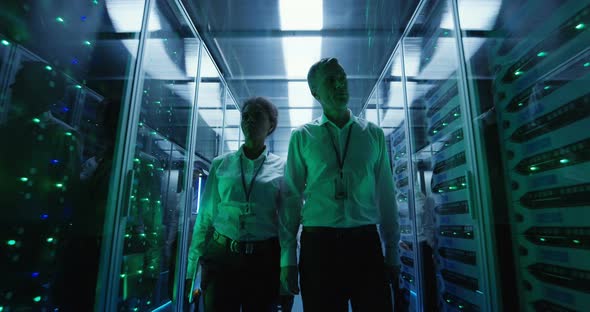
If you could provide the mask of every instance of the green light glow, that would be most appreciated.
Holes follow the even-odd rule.
[[[541,242],[545,242],[546,240],[546,239],[542,237],[539,239]]]
[[[97,0],[93,0],[93,4],[96,4],[94,5],[98,4],[98,1]]]
[[[464,306],[462,305],[457,306],[461,309],[463,309]]]
[[[453,116],[456,117],[460,116],[460,114],[458,113],[454,113]]]
[[[136,311],[140,310],[136,307],[132,310]]]
[[[457,235],[457,232],[453,232],[453,235]]]
[[[83,45],[90,46],[91,44],[91,42],[87,40],[83,42],[85,44]]]
[[[82,88],[82,86],[78,84],[75,86],[75,88],[80,89]]]
[[[31,120],[35,123],[40,123],[41,120],[38,118],[34,118]]]
[[[52,67],[48,65],[44,67],[46,68],[45,69],[49,71],[53,70],[52,69]]]
[[[466,183],[461,183],[461,186],[466,186]]]
[[[120,276],[121,278],[125,278],[126,276],[126,274],[120,274]]]
[[[451,190],[455,190],[458,188],[455,186],[449,186],[449,189]]]
[[[50,237],[45,240],[50,243],[54,241],[54,238]]]
[[[63,186],[63,184],[61,183],[57,183],[56,182],[55,187],[60,188],[64,187]]]
[[[531,170],[529,171],[535,171],[539,169],[539,168],[535,166],[531,166],[529,169]]]
[[[551,86],[546,86],[545,85],[544,90],[547,90],[551,88]]]
[[[444,126],[447,126],[449,124],[445,122],[446,123],[441,124]]]
[[[56,19],[57,22],[62,23],[64,22],[64,19],[63,18],[58,16]]]
[[[521,102],[519,103],[518,104],[519,107],[523,106],[523,103]]]
[[[585,28],[586,26],[585,24],[581,23],[575,26],[576,29],[581,30]]]
[[[38,296],[32,299],[36,302],[40,302],[41,300],[41,296]]]
[[[22,177],[21,176],[20,181],[25,182],[29,181],[28,180],[28,178],[26,177]]]
[[[6,40],[2,40],[0,41],[2,45],[7,46],[11,45],[10,44],[10,42]],[[2,311],[1,309],[0,311]]]
[[[586,64],[585,62],[583,66],[585,67],[589,67],[590,66],[590,62],[586,62]]]
[[[542,51],[538,53],[537,56],[539,57],[543,57],[547,55],[548,53],[544,51]]]
[[[571,241],[576,244],[580,244],[581,243],[580,240],[575,239]]]
[[[144,272],[142,270],[138,270],[137,272],[138,274],[142,274]]]
[[[139,126],[142,127],[143,125],[143,123],[141,122],[139,122]]]
[[[65,135],[68,136],[72,136],[72,133],[70,132],[65,132]]]
[[[560,162],[561,164],[565,164],[569,163],[569,160],[564,158],[565,159],[561,159]]]
[[[135,162],[139,163],[140,161],[140,159],[136,158],[134,158],[134,162]]]
[[[449,303],[453,302],[449,299],[445,300]]]
[[[523,72],[519,70],[515,71],[514,74],[515,76],[519,76],[523,74]]]
[[[438,131],[437,130],[433,130],[433,133],[437,133]]]
[[[14,240],[8,240],[7,243],[9,246],[14,246],[16,243],[16,241]]]
[[[439,193],[443,193],[445,191],[441,189],[438,190]]]
[[[4,306],[0,306],[0,312],[2,312],[4,308],[2,307]]]

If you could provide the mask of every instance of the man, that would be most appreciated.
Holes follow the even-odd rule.
[[[392,311],[390,282],[397,283],[399,268],[397,253],[397,244],[399,240],[398,220],[391,169],[387,153],[383,131],[375,125],[355,117],[347,107],[349,97],[345,72],[334,57],[319,61],[311,67],[307,76],[311,94],[322,104],[323,116],[299,128],[292,133],[285,173],[286,192],[284,205],[279,214],[280,225],[279,234],[281,245],[281,283],[284,289],[294,294],[300,292],[297,284],[296,235],[301,223],[302,227],[299,268],[304,311],[348,311],[349,301],[354,311]],[[384,246],[385,258],[381,246],[381,240]]]

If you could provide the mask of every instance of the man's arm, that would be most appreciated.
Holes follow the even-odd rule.
[[[282,204],[279,209],[279,236],[281,248],[281,267],[296,266],[297,264],[296,252],[297,246],[297,234],[300,223],[300,213],[302,208],[303,192],[305,185],[307,170],[304,162],[302,156],[300,135],[299,131],[294,131],[291,136],[288,152],[288,156],[285,168],[283,197]]]
[[[377,203],[381,218],[379,230],[384,245],[385,261],[386,265],[395,266],[399,265],[398,248],[398,243],[400,236],[397,205],[395,199],[395,194],[391,169],[383,132],[380,128],[378,135],[379,157],[375,170],[376,184],[376,195]]]

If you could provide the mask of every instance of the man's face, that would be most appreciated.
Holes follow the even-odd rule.
[[[322,68],[320,68],[316,75],[316,79],[315,83],[316,87],[316,92],[315,96],[325,109],[337,110],[346,108],[348,103],[349,97],[346,74],[341,66],[335,60],[329,62]]]

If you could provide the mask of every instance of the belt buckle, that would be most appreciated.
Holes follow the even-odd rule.
[[[231,241],[230,245],[229,248],[230,246],[230,251],[231,251],[235,253],[239,253],[239,245],[238,241],[232,240]]]
[[[252,243],[246,243],[245,246],[245,254],[249,254],[248,255],[253,253],[254,248],[254,244]]]

